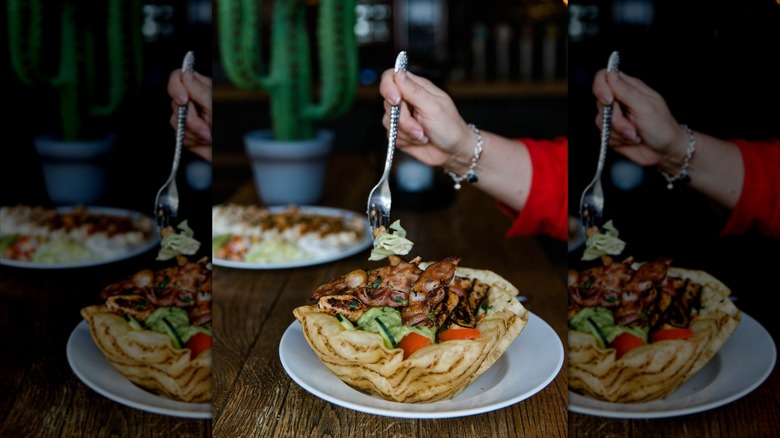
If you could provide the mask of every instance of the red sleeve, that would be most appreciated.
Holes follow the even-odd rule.
[[[568,141],[566,137],[558,137],[552,140],[536,140],[523,138],[519,140],[525,144],[529,152],[533,171],[530,191],[526,204],[521,212],[515,211],[499,201],[499,207],[507,214],[514,218],[514,222],[506,233],[507,237],[516,237],[543,234],[562,240],[568,240],[568,176],[567,163]]]
[[[774,238],[780,238],[780,139],[773,139],[767,142],[736,140],[732,140],[738,146],[742,156],[745,170],[743,187],[737,204],[732,211],[730,217],[720,235],[728,235],[741,234],[754,230]]]

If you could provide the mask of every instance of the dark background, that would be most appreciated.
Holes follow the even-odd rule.
[[[780,85],[776,67],[780,35],[780,6],[773,0],[657,2],[638,0],[572,1],[566,14],[557,3],[539,0],[483,2],[454,1],[437,3],[447,23],[408,30],[413,37],[408,46],[400,46],[395,26],[389,40],[361,44],[361,69],[366,73],[356,102],[346,116],[321,123],[336,130],[338,153],[371,152],[379,158],[367,164],[379,167],[387,143],[381,120],[383,111],[375,80],[370,77],[391,66],[398,49],[410,49],[411,70],[426,75],[453,93],[463,117],[481,128],[512,137],[524,136],[539,138],[568,135],[570,139],[570,212],[576,215],[580,193],[595,172],[599,138],[591,83],[594,72],[605,67],[610,51],[619,50],[622,70],[643,80],[664,95],[675,117],[695,130],[724,138],[762,139],[780,135]],[[621,157],[610,152],[604,180],[608,213],[628,243],[626,252],[640,259],[673,256],[677,265],[708,270],[733,288],[739,304],[751,314],[768,313],[765,293],[777,289],[770,279],[778,261],[778,241],[756,235],[718,237],[728,214],[682,186],[668,192],[663,179],[652,170],[645,170],[643,184],[630,191],[617,190],[609,176],[610,165]],[[169,121],[172,110],[165,88],[169,72],[179,67],[186,50],[196,51],[196,70],[214,76],[216,85],[226,84],[214,46],[210,1],[146,1],[149,36],[144,45],[144,86],[142,92],[124,104],[118,115],[105,123],[119,133],[120,142],[106,164],[111,169],[107,192],[98,204],[151,212],[154,196],[169,174],[175,139]],[[0,204],[50,203],[42,182],[41,167],[32,147],[32,137],[56,124],[56,104],[51,95],[30,88],[20,82],[10,68],[6,32],[0,38],[3,77],[6,82],[0,179]],[[517,52],[517,33],[526,24],[540,32],[551,23],[570,30],[569,41],[559,41],[557,81],[568,79],[568,93],[534,93],[523,87],[546,84],[537,67],[530,83],[518,79],[518,59],[512,58],[511,93],[463,93],[472,84],[487,85],[488,91],[499,82],[490,68],[482,81],[471,76],[468,46],[473,25],[480,22],[491,28],[502,21],[510,24],[516,33],[512,41],[512,53]],[[221,99],[214,93],[215,185],[196,190],[185,181],[187,164],[201,160],[185,150],[179,177],[183,212],[195,226],[207,231],[210,222],[208,198],[221,203],[238,185],[251,177],[248,164],[241,161],[243,132],[268,124],[268,107],[262,97],[255,99]],[[568,258],[572,268],[582,265],[576,251]],[[360,4],[392,5],[392,1],[364,0]],[[430,39],[438,31],[444,39]],[[2,8],[0,22],[8,20]]]
[[[169,122],[172,112],[171,102],[166,90],[169,73],[180,66],[187,50],[195,51],[197,71],[211,75],[211,1],[144,1],[143,85],[140,92],[126,100],[115,115],[99,121],[101,129],[118,133],[118,143],[113,151],[101,161],[109,171],[105,195],[92,204],[135,210],[152,216],[156,192],[169,176],[175,147],[175,133]],[[8,43],[8,32],[0,32],[0,56],[2,63],[5,108],[3,122],[5,134],[2,143],[0,182],[0,205],[27,204],[53,205],[44,186],[41,163],[33,147],[33,137],[56,128],[59,123],[59,110],[57,97],[47,89],[34,89],[21,82],[11,68]],[[185,149],[179,169],[178,186],[181,198],[180,217],[188,219],[197,236],[210,232],[210,180],[196,187],[189,184],[186,177],[188,165],[201,159]],[[2,7],[0,22],[7,29],[7,8]],[[48,52],[46,56],[57,58],[57,53]],[[49,47],[59,47],[56,41]]]
[[[388,0],[358,0],[368,22],[386,26],[389,31],[387,39],[367,39],[359,44],[361,79],[357,98],[348,113],[338,118],[319,122],[316,127],[335,130],[334,153],[370,153],[374,159],[365,165],[377,168],[377,179],[381,173],[387,144],[386,132],[381,122],[385,110],[378,89],[378,77],[385,69],[392,68],[398,51],[405,50],[409,53],[409,69],[432,80],[451,94],[464,118],[481,129],[512,137],[548,138],[567,134],[568,106],[566,96],[566,38],[566,10],[562,2],[543,0],[473,2],[465,0],[410,0],[403,2]],[[227,79],[217,54],[215,58],[214,136],[218,150],[215,160],[213,202],[222,203],[235,190],[236,184],[230,181],[244,181],[252,177],[249,164],[240,160],[243,150],[243,135],[249,130],[270,126],[268,102],[262,93],[241,91],[242,97],[237,99],[234,92],[224,92],[234,88]],[[495,39],[493,31],[501,23],[510,25],[513,33],[510,45],[510,77],[504,81],[497,78],[495,68]],[[518,41],[522,26],[529,26],[538,33],[534,41],[534,76],[526,81],[519,77]],[[474,77],[470,45],[473,29],[478,23],[488,27],[486,76],[480,78]],[[548,25],[555,25],[559,32],[556,45],[557,62],[554,78],[543,78],[541,68],[541,35]],[[451,196],[451,180],[441,172],[437,172],[444,198]],[[426,12],[412,20],[400,5],[423,6]],[[560,84],[556,91],[539,93],[536,89],[551,83]],[[387,14],[381,19],[371,11],[386,10]],[[399,198],[393,205],[403,209],[403,204]],[[418,203],[409,208],[422,208]]]
[[[776,58],[780,45],[780,7],[775,0],[656,2],[639,0],[587,1],[576,0],[570,3],[570,30],[577,30],[570,37],[569,59],[571,68],[569,77],[570,143],[569,157],[570,213],[577,214],[581,192],[595,173],[601,131],[595,125],[596,105],[591,89],[594,72],[605,67],[610,54],[614,49],[621,53],[621,70],[644,81],[663,96],[676,119],[696,130],[724,139],[737,138],[759,140],[780,136],[780,85]],[[742,236],[718,237],[729,214],[683,186],[669,191],[662,176],[652,169],[645,169],[643,182],[636,189],[624,191],[617,188],[610,177],[610,166],[622,158],[610,150],[603,177],[606,211],[627,244],[624,255],[633,255],[638,261],[672,256],[674,265],[707,271],[721,280],[734,291],[737,305],[777,333],[778,322],[766,302],[778,288],[771,273],[777,270],[779,241],[752,233]],[[570,254],[569,267],[590,266],[580,260],[579,250]]]

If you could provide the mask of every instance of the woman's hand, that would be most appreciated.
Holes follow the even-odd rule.
[[[395,74],[391,68],[383,73],[379,88],[384,100],[385,113],[381,123],[389,130],[391,106],[400,104],[401,108],[396,145],[426,165],[442,167],[460,174],[468,168],[474,150],[474,135],[459,113],[451,97],[427,79],[410,73],[401,71]]]
[[[614,103],[609,145],[617,151],[638,164],[646,166],[658,166],[660,170],[676,173],[679,169],[686,152],[689,140],[686,131],[673,117],[664,99],[654,90],[649,87],[642,81],[618,71],[608,73],[603,69],[596,73],[592,89],[597,99],[598,114],[595,123],[601,128],[604,107]]]
[[[177,69],[170,74],[167,89],[169,95],[172,99],[172,114],[170,122],[173,128],[177,130],[178,120],[178,106],[187,105],[188,109],[184,139],[184,146],[210,162],[212,158],[212,79],[195,72],[188,72],[183,75],[181,69]]]

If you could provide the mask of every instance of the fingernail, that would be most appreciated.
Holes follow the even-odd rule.
[[[211,136],[211,132],[208,130],[204,130],[199,132],[199,136],[205,140],[209,141],[210,142],[212,141]]]
[[[428,139],[422,131],[416,130],[412,130],[411,134],[419,143],[426,144],[428,143]]]
[[[395,93],[392,93],[389,97],[390,102],[392,105],[396,105],[400,104],[401,99],[399,95]]]
[[[178,105],[187,105],[188,103],[188,96],[185,94],[180,94],[176,96],[175,95],[175,100]]]
[[[632,130],[628,130],[624,132],[624,136],[628,138],[636,144],[639,144],[641,141],[640,137]]]

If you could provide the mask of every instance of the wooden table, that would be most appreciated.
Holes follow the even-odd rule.
[[[721,437],[775,437],[780,436],[780,380],[780,372],[777,365],[764,383],[747,395],[721,407],[693,414],[657,419],[621,419],[587,415],[569,412],[569,437]]]
[[[778,290],[776,276],[771,274],[777,270],[778,253],[780,242],[760,236],[737,236],[725,238],[717,235],[717,228],[712,228],[715,232],[690,233],[697,236],[674,236],[665,240],[650,233],[640,239],[631,234],[632,227],[641,229],[641,225],[635,225],[631,222],[640,220],[647,205],[663,205],[671,211],[686,211],[681,208],[675,208],[645,200],[645,207],[615,201],[614,194],[611,199],[624,210],[615,224],[620,224],[621,237],[625,234],[636,260],[652,260],[656,257],[674,255],[674,265],[704,270],[715,276],[730,288],[736,305],[765,328],[774,340],[775,346],[780,336],[776,307],[768,298]],[[693,414],[653,419],[624,419],[569,413],[569,437],[780,437],[780,368],[776,364],[769,377],[758,387],[746,395],[722,406]],[[568,266],[583,265],[575,258],[574,252]],[[745,357],[746,361],[756,360],[765,352],[757,352],[754,357]],[[642,202],[642,198],[635,195],[637,205]]]
[[[286,437],[315,436],[349,437],[358,436],[486,436],[495,437],[534,436],[559,437],[567,435],[567,384],[563,369],[548,386],[530,398],[505,408],[482,414],[446,419],[404,419],[364,413],[333,404],[309,393],[287,375],[280,362],[279,347],[283,333],[295,320],[292,312],[295,307],[308,304],[311,292],[322,282],[353,270],[372,266],[367,251],[332,263],[302,268],[274,270],[248,270],[214,267],[214,291],[215,346],[214,353],[214,436],[263,436]],[[563,242],[548,242],[540,238],[506,238],[504,234],[511,221],[496,208],[495,201],[471,187],[464,187],[450,206],[424,212],[394,208],[393,219],[399,219],[415,245],[413,252],[433,261],[452,255],[462,256],[460,265],[493,270],[508,279],[531,298],[526,307],[549,324],[563,340],[566,327],[565,253]],[[322,205],[364,212],[368,193],[379,177],[364,155],[342,155],[332,158]],[[254,185],[248,180],[228,201],[240,204],[258,204]],[[547,254],[560,254],[557,259]]]
[[[66,356],[66,345],[73,330],[83,320],[79,312],[82,307],[98,303],[98,293],[102,287],[154,264],[156,253],[152,252],[124,262],[98,267],[56,271],[32,270],[0,267],[0,437],[17,437],[82,436],[89,437],[112,436],[132,437],[153,436],[201,437],[211,436],[211,420],[183,418],[148,412],[123,405],[101,395],[83,383],[73,372]]]

